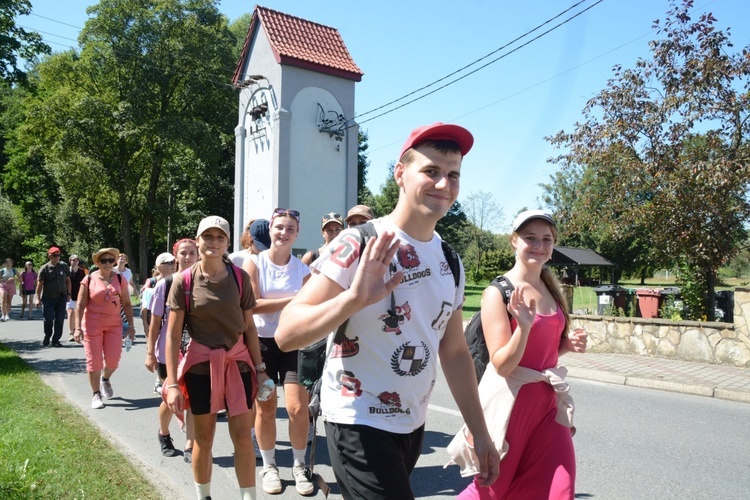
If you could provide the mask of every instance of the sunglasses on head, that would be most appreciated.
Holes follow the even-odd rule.
[[[334,220],[340,221],[343,219],[342,218],[341,214],[340,214],[332,212],[331,213],[324,215],[322,219],[326,222]]]
[[[116,260],[115,258],[100,258],[99,261],[100,263],[105,264],[113,264],[117,261]]]
[[[296,210],[287,209],[281,208],[276,208],[273,212],[273,217],[282,216],[288,216],[294,218],[298,223],[300,220],[300,212]]]

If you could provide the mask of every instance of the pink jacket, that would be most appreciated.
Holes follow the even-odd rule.
[[[241,336],[239,341],[228,351],[222,348],[212,349],[200,343],[191,341],[188,345],[185,355],[179,364],[177,384],[185,399],[185,409],[189,408],[189,398],[184,383],[184,374],[195,364],[209,361],[210,365],[211,389],[211,400],[210,413],[215,413],[226,408],[230,416],[239,415],[249,411],[245,394],[243,382],[236,361],[242,361],[250,365],[252,376],[252,398],[254,402],[258,392],[256,371],[248,349]],[[182,426],[184,415],[175,415]],[[166,400],[167,391],[163,391],[162,396]]]

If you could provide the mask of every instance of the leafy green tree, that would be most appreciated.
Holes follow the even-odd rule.
[[[745,225],[750,219],[750,205],[746,196],[750,181],[747,138],[750,125],[750,61],[747,47],[740,53],[731,52],[730,32],[716,29],[714,16],[708,12],[694,22],[689,15],[692,0],[684,0],[681,6],[672,5],[663,26],[658,20],[655,25],[661,38],[650,43],[652,58],[638,60],[634,69],[614,68],[614,76],[600,93],[590,100],[583,111],[584,121],[576,124],[573,133],[561,132],[548,140],[566,152],[552,160],[561,166],[560,176],[575,179],[574,194],[558,198],[568,208],[568,201],[577,198],[564,215],[566,234],[583,229],[597,234],[599,242],[608,237],[619,243],[630,242],[642,249],[648,248],[652,262],[681,264],[703,275],[692,282],[706,284],[703,295],[709,318],[713,319],[715,282],[718,268],[732,257],[746,236]]]
[[[368,140],[368,132],[360,131],[358,135],[358,174],[357,195],[358,203],[370,206],[374,201],[373,195],[366,184],[368,171],[370,163],[367,155],[367,151],[369,147]]]
[[[4,260],[8,257],[12,258],[17,264],[22,258],[22,251],[23,233],[20,222],[20,216],[16,208],[8,198],[0,193],[0,232],[3,236],[0,239],[0,259]]]
[[[234,57],[238,60],[243,50],[246,39],[252,19],[252,13],[248,12],[241,15],[236,19],[230,22],[229,29],[235,39],[235,43],[233,51]]]
[[[232,53],[236,40],[212,0],[104,0],[87,10],[91,17],[80,36],[81,51],[54,55],[38,66],[37,91],[25,100],[25,119],[16,132],[17,151],[36,151],[43,171],[59,184],[58,198],[76,201],[70,210],[58,210],[59,214],[85,213],[93,233],[105,238],[95,244],[119,242],[142,277],[148,274],[150,256],[166,242],[166,227],[179,236],[193,233],[197,219],[209,213],[231,214],[233,178],[233,126],[237,100],[229,82],[237,54]],[[17,160],[27,168],[36,157]],[[65,227],[58,219],[56,228]]]
[[[49,46],[43,42],[40,34],[33,32],[29,32],[18,26],[15,21],[16,16],[31,14],[31,3],[27,0],[5,0],[0,5],[0,79],[10,83],[25,83],[27,75],[23,70],[18,68],[18,57],[30,61],[40,54],[48,54],[52,51]]]
[[[496,230],[503,219],[503,211],[499,206],[491,193],[483,191],[469,193],[464,203],[464,212],[469,223],[467,227],[473,243],[472,268],[474,269],[475,281],[484,279],[483,266],[483,257],[486,252],[494,249],[494,238],[491,230]]]
[[[385,182],[380,187],[380,193],[375,195],[374,196],[373,204],[371,207],[376,215],[377,216],[383,216],[393,211],[398,201],[399,193],[399,188],[394,178],[394,174],[395,162],[391,161],[388,166],[388,175]]]

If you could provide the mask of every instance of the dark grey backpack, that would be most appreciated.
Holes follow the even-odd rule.
[[[473,359],[478,383],[480,381],[489,363],[489,355],[483,331],[481,317],[481,309],[474,314],[464,332],[468,347]],[[500,290],[506,307],[509,302],[510,296],[514,288],[509,279],[504,275],[497,277],[490,282],[490,286],[494,286]],[[509,318],[512,316],[508,312]]]

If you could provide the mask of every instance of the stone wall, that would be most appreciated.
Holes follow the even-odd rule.
[[[750,288],[737,287],[734,296],[734,323],[682,321],[677,322],[663,319],[636,318],[583,315],[571,315],[573,327],[584,327],[590,336],[588,349],[592,352],[609,353],[622,353],[730,365],[740,367],[750,367]]]

